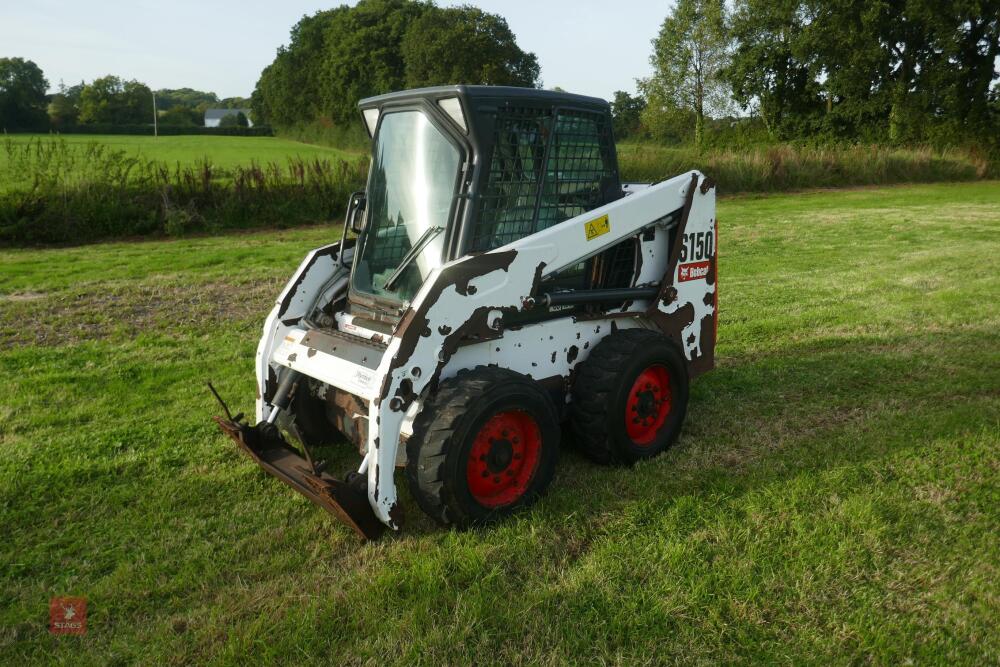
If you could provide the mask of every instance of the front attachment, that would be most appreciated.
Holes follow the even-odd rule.
[[[213,417],[220,429],[235,442],[268,473],[284,482],[316,504],[331,513],[365,539],[374,540],[380,537],[386,526],[376,518],[365,494],[353,488],[345,481],[338,480],[315,467],[294,448],[288,444],[274,426],[265,422],[253,427],[231,419]]]

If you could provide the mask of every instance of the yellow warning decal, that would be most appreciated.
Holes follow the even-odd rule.
[[[592,221],[586,223],[585,227],[586,238],[588,242],[599,236],[610,232],[610,225],[608,215],[605,215]]]

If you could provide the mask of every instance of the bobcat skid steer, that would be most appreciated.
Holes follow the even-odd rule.
[[[717,315],[715,185],[696,170],[653,185],[621,184],[608,104],[602,100],[558,92],[502,87],[450,86],[406,91],[365,99],[358,106],[372,141],[372,161],[366,190],[351,196],[342,240],[309,252],[285,288],[266,321],[257,354],[256,425],[217,417],[220,427],[263,467],[369,539],[403,522],[394,473],[401,466],[416,504],[439,523],[461,527],[492,522],[534,502],[552,481],[564,421],[575,445],[599,463],[631,463],[658,455],[676,439],[685,417],[689,379],[713,368]],[[358,447],[360,467],[340,478],[315,457],[317,446],[346,441]]]

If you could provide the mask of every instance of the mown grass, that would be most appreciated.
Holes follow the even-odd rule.
[[[629,469],[597,468],[566,447],[551,493],[534,509],[492,529],[458,533],[434,527],[404,492],[406,530],[368,545],[250,463],[208,421],[217,410],[202,383],[210,377],[239,410],[252,408],[252,361],[261,320],[281,285],[307,250],[337,236],[331,228],[38,251],[0,250],[0,373],[7,383],[0,405],[0,592],[0,661],[5,663],[544,664],[782,663],[994,665],[1000,658],[996,618],[1000,602],[1000,183],[992,182],[727,199],[719,205],[721,318],[717,369],[694,383],[688,422],[677,447],[655,461]],[[83,638],[47,635],[47,599],[63,594],[88,597],[90,632]]]

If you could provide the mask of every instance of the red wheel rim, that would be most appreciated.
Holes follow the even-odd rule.
[[[472,446],[467,465],[467,482],[470,493],[477,502],[484,506],[493,508],[513,503],[525,493],[534,475],[539,461],[541,448],[541,436],[537,421],[526,412],[515,410],[497,413],[480,429]]]
[[[659,433],[671,411],[672,398],[669,371],[664,365],[654,364],[643,370],[636,379],[628,394],[625,421],[627,435],[636,445],[649,446]]]

